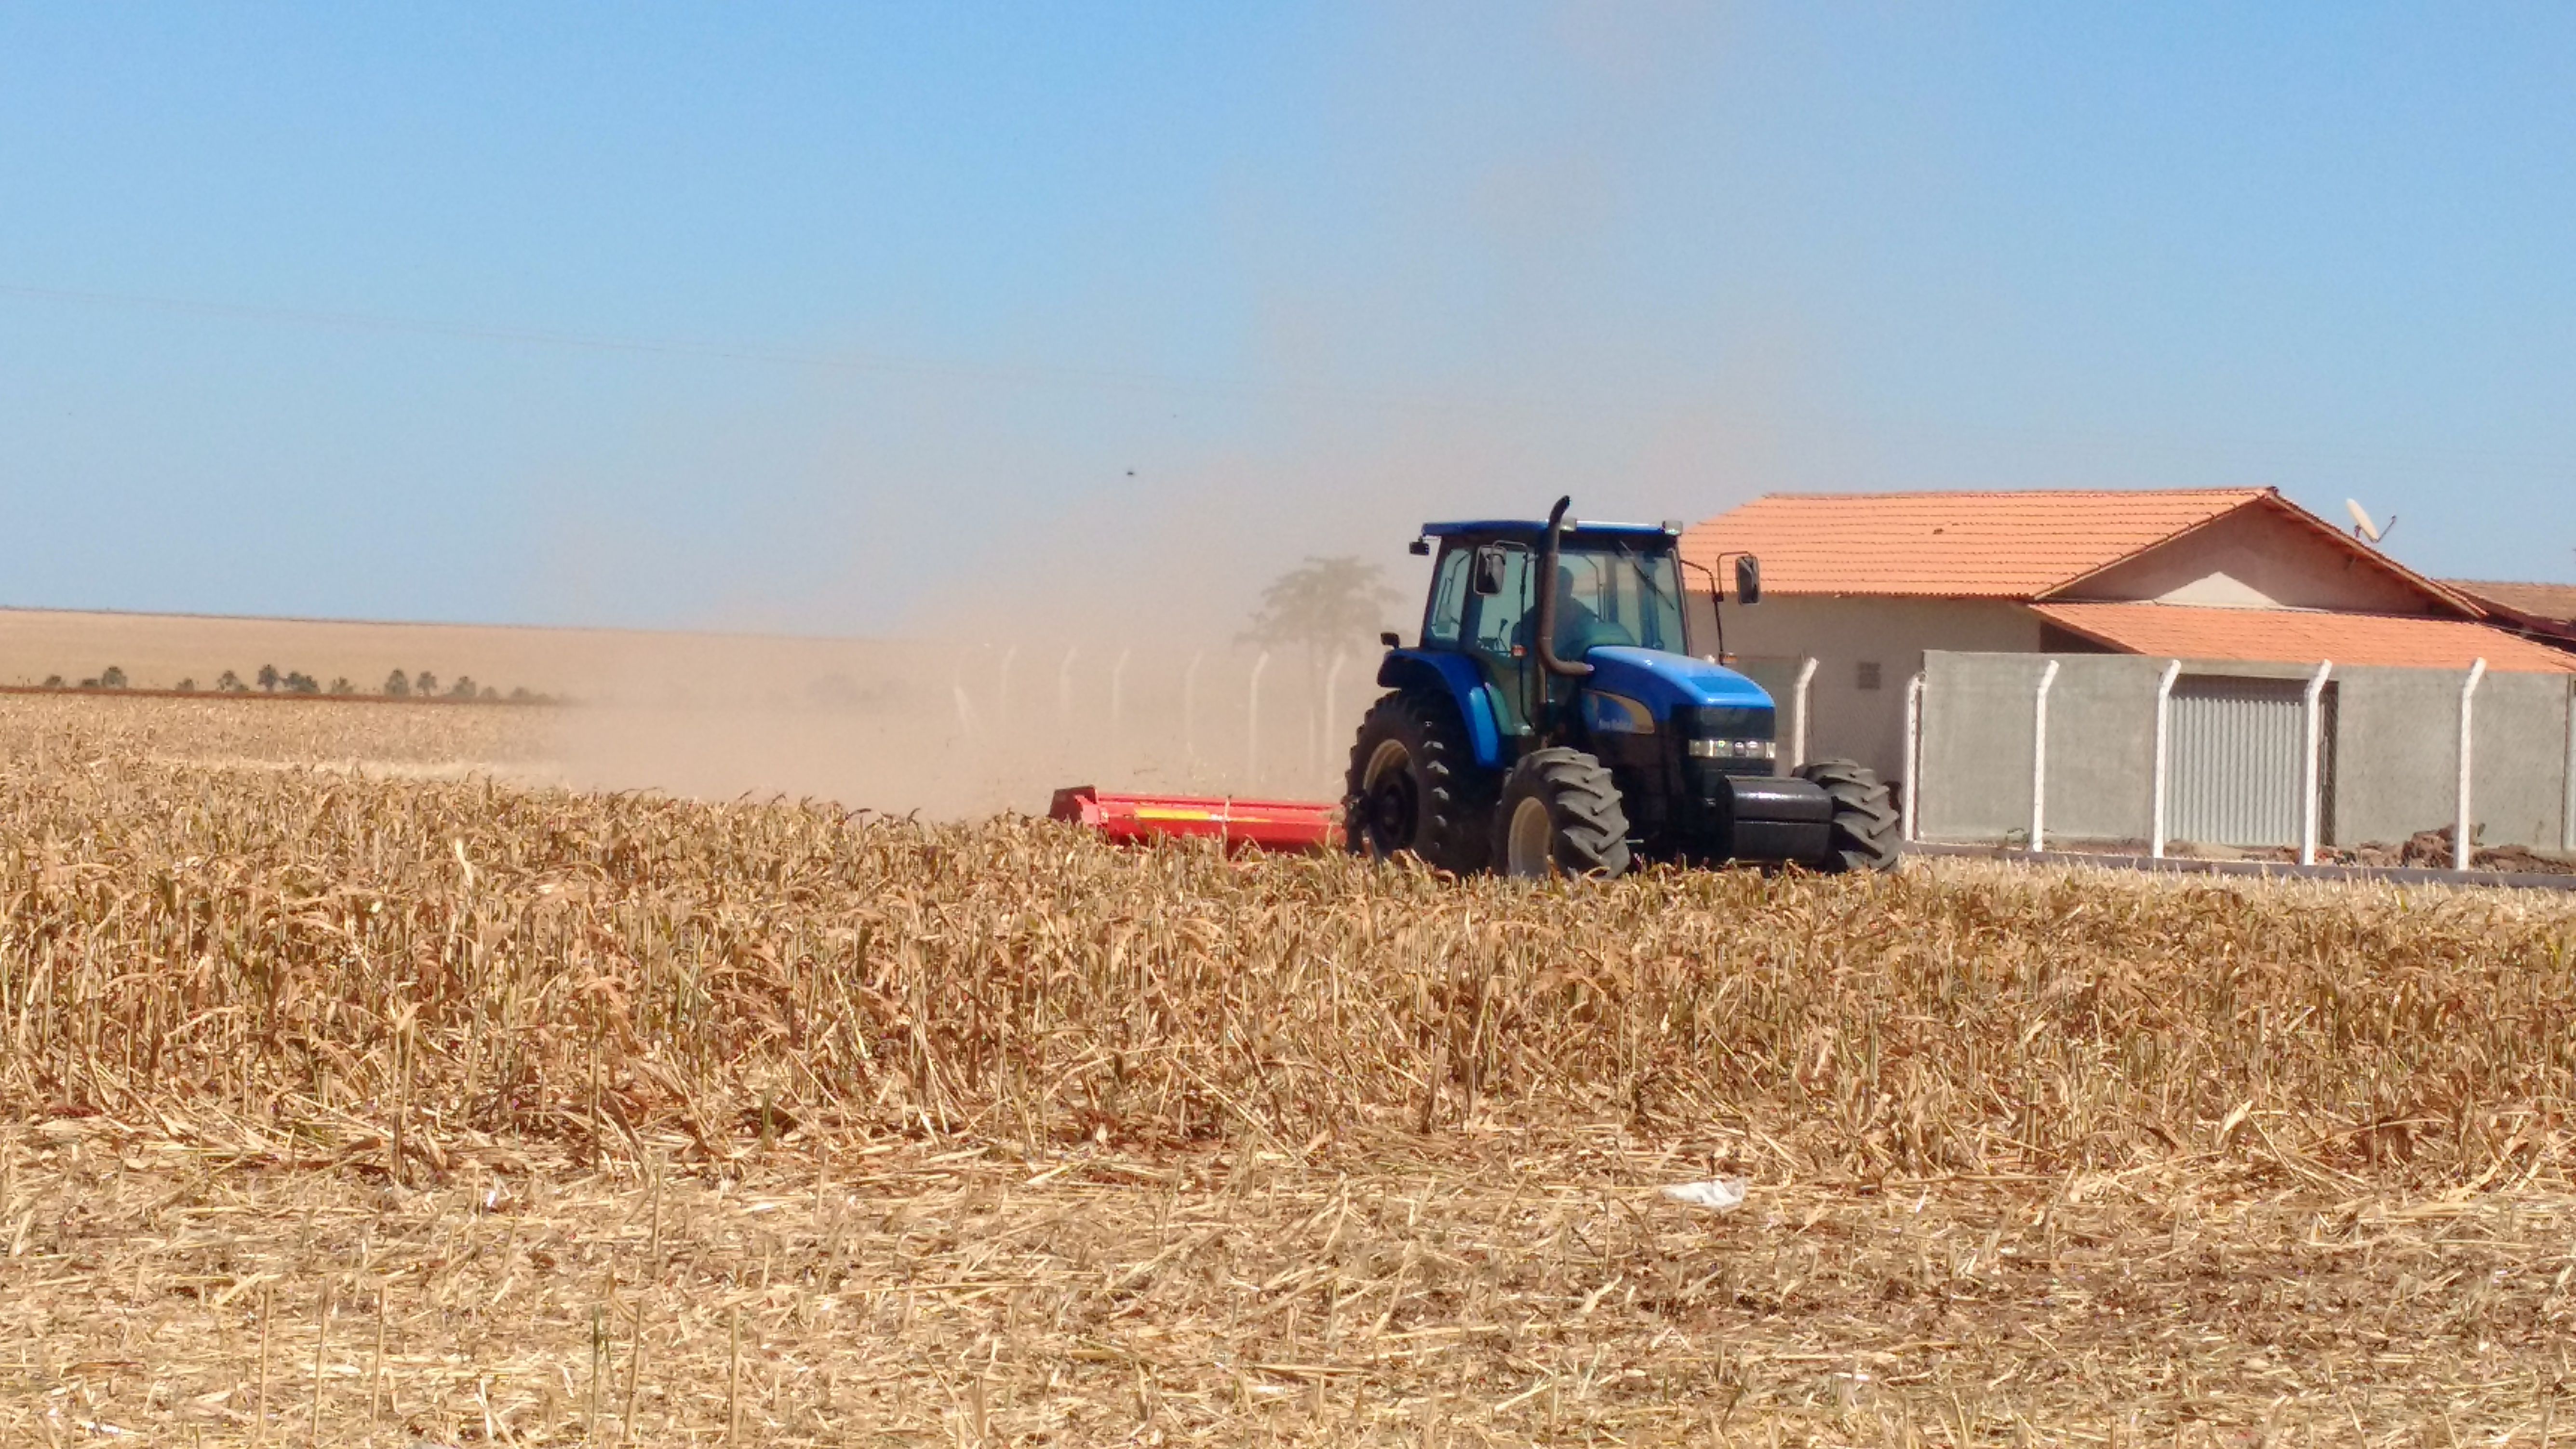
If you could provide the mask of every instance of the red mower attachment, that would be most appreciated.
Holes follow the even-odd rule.
[[[1095,830],[1113,843],[1130,844],[1170,838],[1206,837],[1220,840],[1229,851],[1250,848],[1286,852],[1318,852],[1341,844],[1341,805],[1327,802],[1102,793],[1090,785],[1056,790],[1049,817]]]

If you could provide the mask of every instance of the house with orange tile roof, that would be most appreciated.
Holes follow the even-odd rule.
[[[2480,659],[2495,674],[2576,677],[2576,654],[2498,626],[2495,606],[2470,590],[2423,576],[2268,488],[2132,491],[2082,490],[1765,496],[1688,528],[1681,548],[1695,589],[1731,576],[1735,555],[1758,557],[1763,597],[1758,605],[1723,604],[1724,647],[1784,697],[1783,731],[1804,729],[1808,758],[1853,757],[1894,779],[1907,773],[1907,684],[1936,652],[2159,656],[2226,673],[2291,675],[2321,665],[2465,671]]]
[[[2479,605],[2492,624],[2557,647],[2576,651],[2576,584],[2451,580],[2446,585]]]

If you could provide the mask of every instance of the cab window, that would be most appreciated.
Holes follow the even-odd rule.
[[[1532,556],[1526,548],[1497,545],[1488,547],[1500,564],[1500,589],[1497,593],[1478,595],[1473,624],[1473,650],[1498,661],[1510,661],[1526,655],[1527,636],[1523,624],[1532,602],[1530,571]]]
[[[1444,551],[1437,566],[1422,634],[1423,646],[1456,648],[1460,641],[1473,557],[1472,548],[1453,545]]]
[[[1535,601],[1532,585],[1533,554],[1523,546],[1496,543],[1483,550],[1498,574],[1499,591],[1488,594],[1471,591],[1470,648],[1489,686],[1487,693],[1499,729],[1509,736],[1528,732],[1525,695],[1534,665],[1528,646],[1528,622]]]
[[[1636,614],[1633,586],[1624,590],[1620,584],[1634,582],[1620,560],[1607,555],[1567,552],[1559,558],[1560,593],[1553,645],[1562,658],[1580,659],[1590,648],[1604,646],[1634,646],[1639,642],[1632,627]]]
[[[1560,655],[1573,658],[1596,646],[1637,646],[1671,652],[1686,652],[1678,571],[1671,553],[1638,551],[1617,544],[1564,552],[1560,560],[1561,588],[1555,645]]]

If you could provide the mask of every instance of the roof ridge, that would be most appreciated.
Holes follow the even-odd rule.
[[[2486,626],[2483,620],[2453,616],[2335,608],[2307,608],[2283,605],[2232,605],[2176,602],[2162,599],[2077,599],[2044,597],[2027,600],[2027,606],[2036,609],[2133,609],[2142,608],[2184,610],[2224,615],[2277,614],[2340,619],[2385,619]]]
[[[2242,609],[2141,600],[2040,601],[2024,605],[2034,614],[2124,653],[2199,659],[2304,662],[2327,658],[2352,666],[2458,669],[2483,656],[2504,672],[2576,675],[2576,655],[2476,618],[2263,608]]]
[[[2132,498],[2237,496],[2248,497],[2279,493],[2279,488],[2269,485],[2250,485],[2233,487],[2173,488],[2105,488],[1945,489],[1897,490],[1857,492],[1843,491],[1771,491],[1756,496],[1750,503],[1772,498],[1877,500],[1886,499],[2094,497]]]
[[[2241,519],[2278,516],[2343,558],[2367,557],[2372,571],[2446,611],[2475,618],[2483,611],[2466,595],[2430,580],[2348,536],[2273,486],[2158,489],[1921,490],[1872,493],[1771,493],[1697,522],[1684,532],[1683,545],[1696,559],[1719,547],[1758,552],[1772,566],[1771,591],[1781,594],[2039,599],[2082,589],[2106,572]]]

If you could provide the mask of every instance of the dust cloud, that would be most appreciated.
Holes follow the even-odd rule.
[[[1305,799],[1339,798],[1352,734],[1374,698],[1381,647],[1374,628],[1338,640],[1265,646],[1244,637],[1266,583],[1311,556],[1348,556],[1379,567],[1392,598],[1377,627],[1414,639],[1429,568],[1405,549],[1422,523],[1444,517],[1539,516],[1566,480],[1509,453],[1503,430],[1446,436],[1425,430],[1365,458],[1319,448],[1312,456],[1222,460],[1177,479],[989,533],[959,576],[918,592],[901,626],[869,639],[757,636],[630,639],[578,709],[563,711],[555,744],[568,776],[587,787],[656,789],[702,798],[784,795],[941,819],[1044,810],[1057,787]],[[1636,439],[1623,479],[1602,481],[1591,497],[1673,499],[1659,509],[1580,508],[1579,514],[1657,519],[1722,506],[1735,491],[1701,475],[1710,453],[1660,433]]]
[[[1075,784],[1158,792],[1315,797],[1336,796],[1348,722],[1373,694],[1374,659],[1353,650],[1310,671],[1301,652],[1203,646],[1169,654],[1109,634],[1081,643],[1051,637],[887,641],[839,646],[854,667],[812,672],[813,646],[758,640],[742,652],[747,692],[598,701],[561,713],[556,746],[574,783],[613,788],[647,787],[703,798],[781,795],[827,799],[852,807],[953,818],[1012,810],[1042,812],[1054,788]]]
[[[1244,637],[1264,583],[1309,555],[1351,555],[1382,566],[1386,587],[1398,596],[1379,626],[1412,634],[1426,571],[1404,548],[1423,516],[1397,524],[1384,496],[1368,506],[1332,487],[1274,488],[1238,470],[995,533],[965,577],[922,591],[901,627],[873,640],[746,636],[655,652],[630,645],[582,708],[562,712],[555,744],[568,775],[585,786],[658,789],[704,798],[782,794],[957,819],[1009,810],[1042,812],[1057,787],[1289,798],[1337,798],[1350,735],[1377,690],[1375,630],[1330,643],[1263,646]],[[1298,497],[1326,523],[1292,521]],[[1276,509],[1241,499],[1288,498]]]

